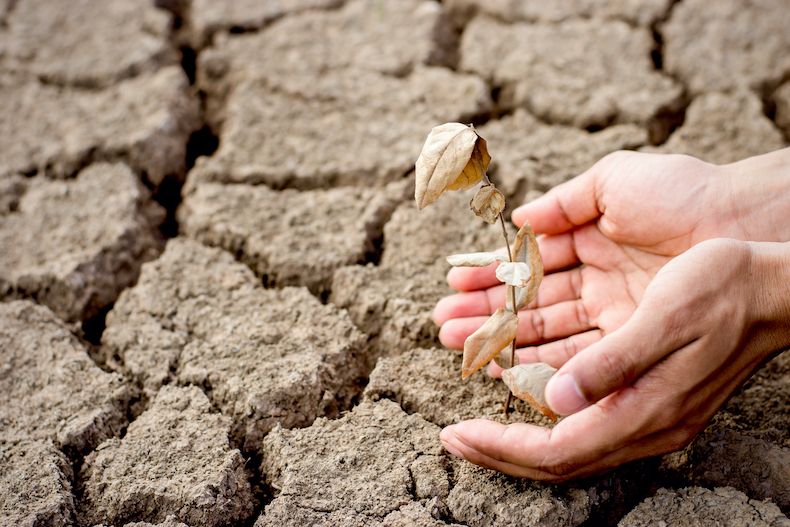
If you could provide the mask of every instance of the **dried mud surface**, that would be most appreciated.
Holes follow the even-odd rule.
[[[577,482],[551,485],[507,476],[458,460],[441,449],[440,428],[470,417],[554,426],[525,403],[503,417],[504,384],[480,373],[461,381],[459,353],[441,347],[431,311],[448,294],[446,254],[499,248],[502,234],[470,213],[466,192],[450,193],[419,214],[413,202],[413,164],[431,127],[447,121],[474,122],[490,147],[492,177],[514,207],[573,177],[615,150],[688,154],[719,165],[785,147],[790,142],[790,6],[781,0],[559,0],[555,2],[495,0],[284,0],[277,2],[186,0],[0,0],[0,527],[409,526],[790,525],[790,356],[782,353],[756,373],[686,448]]]

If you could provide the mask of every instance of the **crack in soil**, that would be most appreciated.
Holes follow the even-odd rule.
[[[651,52],[651,59],[656,70],[675,81],[683,90],[676,106],[672,107],[661,108],[648,125],[649,141],[654,146],[659,146],[665,143],[676,129],[682,126],[685,120],[686,112],[692,101],[688,88],[682,80],[664,69],[664,39],[661,30],[661,26],[668,21],[674,9],[682,0],[674,0],[663,15],[652,23],[649,27],[656,45]]]

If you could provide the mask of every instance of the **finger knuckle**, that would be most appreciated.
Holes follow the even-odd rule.
[[[578,350],[575,340],[571,338],[567,338],[563,340],[564,348],[565,360],[568,360],[573,357],[577,354]]]
[[[551,458],[547,456],[540,464],[538,469],[549,476],[545,479],[549,480],[558,481],[563,480],[578,470],[579,466],[576,464],[566,460],[557,458]]]
[[[596,363],[599,365],[598,372],[601,383],[605,389],[609,390],[620,387],[628,383],[636,377],[636,367],[633,361],[629,357],[627,353],[623,353],[619,351],[611,352],[605,352],[600,354],[600,360]]]
[[[545,321],[543,317],[537,309],[529,311],[531,312],[532,320],[531,320],[533,331],[535,332],[536,340],[541,341],[545,340]]]
[[[570,286],[574,296],[574,298],[581,298],[583,285],[584,281],[584,276],[582,272],[582,268],[577,267],[568,274],[568,278],[570,282]]]
[[[585,305],[582,301],[577,301],[575,306],[576,308],[576,317],[578,321],[579,326],[583,328],[588,328],[590,325],[590,318]]]

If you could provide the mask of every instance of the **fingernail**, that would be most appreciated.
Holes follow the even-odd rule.
[[[442,430],[440,434],[440,439],[444,448],[450,453],[455,456],[461,459],[465,459],[464,458],[463,454],[449,442],[452,439],[457,437],[453,432],[453,425],[450,425]]]
[[[442,440],[442,444],[446,451],[447,450],[452,455],[461,459],[465,459],[462,453],[450,444]]]
[[[546,400],[552,410],[561,415],[568,415],[576,412],[589,405],[588,401],[583,396],[575,380],[572,375],[568,373],[564,373],[558,377],[550,380],[546,388],[545,394]]]
[[[447,426],[441,430],[440,435],[440,439],[443,441],[448,441],[453,435],[453,431],[454,425],[449,425]]]

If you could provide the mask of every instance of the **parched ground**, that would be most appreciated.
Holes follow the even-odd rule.
[[[790,5],[786,0],[526,0],[518,2],[482,0],[234,0],[0,0],[0,526],[148,527],[405,526],[790,525],[790,356],[781,354],[755,375],[686,449],[662,457],[631,463],[605,475],[562,486],[519,480],[460,461],[443,451],[438,436],[441,427],[471,417],[553,425],[521,402],[506,419],[500,412],[507,388],[482,374],[461,382],[459,353],[440,347],[430,311],[448,293],[444,255],[498,247],[500,232],[471,215],[465,193],[452,193],[419,214],[412,200],[414,162],[431,127],[449,121],[473,122],[490,147],[492,175],[513,207],[580,173],[606,154],[620,149],[689,154],[718,165],[781,148],[790,143]]]

